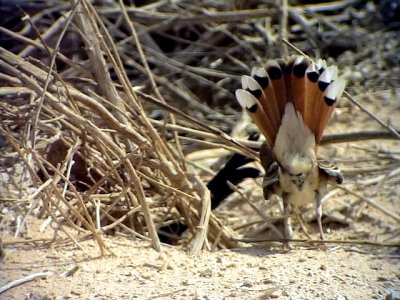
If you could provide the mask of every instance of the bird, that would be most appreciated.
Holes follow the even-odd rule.
[[[235,91],[236,98],[240,105],[245,109],[266,139],[260,150],[260,160],[265,172],[263,183],[263,193],[266,200],[270,199],[272,195],[276,195],[282,199],[284,218],[284,238],[290,241],[293,237],[293,232],[290,216],[292,210],[296,211],[303,206],[309,203],[315,203],[320,240],[325,240],[322,224],[322,200],[327,191],[328,182],[333,181],[340,184],[344,181],[340,169],[327,161],[317,158],[318,146],[333,111],[344,91],[346,82],[343,76],[338,76],[338,67],[333,65],[328,66],[325,60],[320,59],[314,62],[308,57],[301,55],[293,55],[285,59],[281,58],[268,60],[264,66],[252,68],[250,76],[244,74],[241,78],[242,88]]]

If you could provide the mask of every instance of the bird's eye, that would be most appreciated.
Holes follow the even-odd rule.
[[[303,173],[299,173],[294,176],[300,177],[304,174]]]

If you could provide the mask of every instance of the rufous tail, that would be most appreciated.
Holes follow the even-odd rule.
[[[321,139],[323,132],[328,123],[331,114],[344,90],[345,81],[342,77],[338,77],[338,70],[336,66],[327,66],[325,61],[319,60],[315,63],[305,56],[292,56],[287,59],[269,60],[265,67],[253,68],[251,76],[242,75],[242,89],[236,90],[236,97],[241,106],[246,109],[265,137],[269,146],[273,148],[283,117],[287,103],[292,102],[295,110],[301,114],[304,124],[314,133],[316,146]]]

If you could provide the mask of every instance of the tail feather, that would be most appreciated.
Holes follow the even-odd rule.
[[[273,148],[279,130],[281,126],[285,111],[288,102],[292,102],[295,109],[301,116],[305,126],[309,128],[314,135],[316,144],[319,142],[333,110],[345,87],[345,81],[342,77],[338,77],[338,70],[336,66],[328,66],[324,60],[319,60],[314,64],[305,56],[293,56],[285,60],[281,59],[268,61],[265,68],[252,68],[251,76],[242,76],[242,89],[236,91],[236,96],[241,105],[247,110],[266,138],[268,145]]]
[[[255,98],[257,98],[263,109],[267,117],[271,122],[274,132],[278,130],[280,125],[280,118],[279,111],[275,109],[274,103],[275,98],[270,96],[272,95],[267,96],[264,91],[265,91],[255,79],[249,76],[242,76],[242,87],[246,88]]]
[[[337,103],[337,100],[341,97],[345,87],[346,82],[343,78],[339,77],[328,86],[324,94],[324,102],[323,104],[324,108],[321,113],[320,118],[319,125],[318,129],[316,133],[316,140],[318,141],[322,138],[322,134],[324,130],[328,123],[331,114],[333,110]]]
[[[279,128],[281,121],[281,116],[279,111],[279,107],[277,103],[275,92],[272,83],[272,81],[267,71],[262,67],[257,70],[255,74],[254,79],[258,82],[261,87],[266,98],[262,103],[264,109],[267,113],[272,115],[272,118],[277,126],[276,129],[280,129]],[[273,139],[276,137],[272,137]]]
[[[272,125],[270,119],[268,119],[265,113],[263,108],[256,98],[252,94],[246,90],[242,89],[238,89],[236,92],[236,97],[241,106],[246,109],[249,114],[253,120],[257,125],[266,139],[268,144],[272,149],[273,145],[273,141],[271,138],[274,134]]]
[[[306,71],[306,83],[305,92],[306,90],[305,97],[306,101],[305,106],[304,121],[313,132],[315,132],[315,128],[313,124],[314,122],[316,101],[315,100],[319,98],[314,96],[319,93],[318,81],[320,74],[317,65],[311,63]]]
[[[344,90],[344,85],[345,83],[343,79],[337,77],[338,71],[336,66],[332,66],[326,67],[326,66],[322,68],[322,73],[319,77],[317,84],[318,88],[315,92],[313,96],[310,96],[310,101],[312,106],[311,117],[310,117],[306,123],[315,135],[317,143],[321,140],[323,132],[328,122],[330,116],[336,104],[336,99],[340,98],[343,91],[339,92],[342,86]],[[333,99],[326,101],[326,93],[328,92],[328,97]],[[332,90],[332,86],[334,87]]]
[[[316,82],[317,87],[314,87],[314,91],[310,93],[309,98],[307,99],[310,104],[311,109],[310,113],[311,115],[308,119],[307,124],[311,130],[316,136],[320,134],[319,131],[321,130],[319,122],[320,122],[320,116],[324,108],[323,98],[324,96],[324,92],[331,82],[331,78],[330,73],[328,69],[320,68],[322,72],[318,79],[317,84]]]
[[[274,91],[276,106],[278,107],[280,116],[283,116],[284,111],[287,100],[286,99],[286,90],[284,78],[284,71],[287,63],[283,60],[277,61],[279,60],[269,60],[267,63],[266,70],[271,80],[271,84]]]
[[[293,65],[292,77],[291,80],[292,100],[297,111],[304,117],[306,98],[305,100],[306,90],[306,71],[310,63],[308,59],[302,56],[298,56],[295,61]]]
[[[285,68],[284,75],[285,86],[286,92],[286,98],[287,102],[293,102],[292,95],[291,83],[293,68],[294,63],[296,59],[296,56],[290,56],[292,57],[288,58]]]

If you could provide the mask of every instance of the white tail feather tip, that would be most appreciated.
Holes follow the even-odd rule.
[[[248,87],[251,91],[258,90],[262,90],[262,89],[258,82],[253,78],[249,76],[247,76],[247,81]]]
[[[294,65],[294,66],[302,63],[304,59],[304,56],[298,56],[295,61],[293,65]]]
[[[254,66],[253,66],[251,70],[251,77],[253,77],[256,73],[258,69],[258,67]]]
[[[255,74],[256,75],[260,77],[267,77],[268,75],[267,70],[266,72],[265,68],[261,67],[262,68],[258,68]]]
[[[306,74],[313,72],[317,72],[318,70],[317,66],[312,62],[307,68],[306,70]]]
[[[336,79],[338,80],[333,81],[327,88],[325,92],[325,96],[331,99],[337,99],[341,97],[345,87],[346,82],[345,81],[342,77],[340,77]]]
[[[338,77],[336,81],[338,82],[337,93],[336,97],[337,99],[341,97],[344,91],[346,84],[346,80],[342,77]]]
[[[332,79],[331,74],[329,69],[325,69],[322,73],[319,78],[319,81],[326,82],[326,83],[330,83]]]
[[[237,99],[242,108],[246,108],[248,109],[250,108],[257,103],[257,99],[249,92],[245,90],[241,89],[237,89],[235,93]]]
[[[247,77],[249,76],[243,75],[241,77],[242,89],[247,89],[248,87],[248,82]]]

